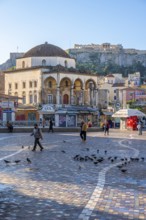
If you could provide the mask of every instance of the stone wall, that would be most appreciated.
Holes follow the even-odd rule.
[[[126,66],[124,67],[130,66],[135,62],[136,62],[140,61],[146,68],[146,51],[144,50],[129,49],[125,49],[117,47],[116,49],[114,48],[110,48],[104,49],[100,48],[100,49],[95,47],[93,48],[88,48],[82,47],[80,48],[73,48],[68,50],[69,55],[73,58],[75,58],[77,63],[86,63],[86,62],[90,63],[94,62],[94,64],[105,64],[109,62],[116,64],[120,66]]]

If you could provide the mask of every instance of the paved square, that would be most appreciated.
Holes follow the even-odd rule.
[[[81,141],[78,133],[43,133],[44,138],[42,142],[45,149],[41,152],[38,146],[36,153],[31,151],[33,144],[33,137],[26,133],[20,134],[0,134],[0,219],[5,220],[23,220],[27,219],[34,220],[79,220],[107,220],[146,219],[146,159],[144,158],[146,154],[146,131],[140,137],[136,131],[132,131],[120,132],[120,130],[110,130],[110,136],[104,136],[102,132],[87,133],[87,142]],[[31,159],[31,163],[28,163],[27,158]],[[9,163],[3,162],[5,160],[11,161]]]

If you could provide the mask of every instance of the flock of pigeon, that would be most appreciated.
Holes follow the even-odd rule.
[[[146,159],[143,157],[140,158],[136,157],[124,157],[122,158],[118,156],[107,156],[108,153],[107,150],[103,150],[105,151],[101,154],[105,154],[101,156],[100,155],[100,151],[101,150],[97,149],[97,154],[93,154],[84,156],[82,156],[79,154],[75,155],[73,158],[74,161],[85,162],[89,161],[93,163],[96,166],[101,163],[108,160],[108,161],[112,163],[116,162],[118,163],[117,168],[119,168],[123,174],[127,172],[127,165],[131,163],[132,162],[144,161]],[[12,162],[8,160],[4,160],[5,164],[8,165]],[[28,158],[26,158],[27,163],[30,164],[31,164],[31,160]],[[14,163],[18,164],[22,161],[20,160],[15,160]],[[85,150],[89,152],[90,149],[89,148],[85,148]],[[66,153],[66,151],[65,150],[61,150],[62,153]],[[83,167],[79,165],[79,170],[83,169],[81,168]],[[22,150],[24,148],[23,144],[22,146]],[[30,146],[27,148],[30,149]],[[62,141],[65,142],[67,141]]]
[[[9,160],[8,160],[4,160],[4,161],[6,165],[9,165],[13,162]],[[15,160],[13,163],[19,164],[21,161],[22,160]],[[32,163],[30,159],[28,158],[26,158],[27,163],[30,164]],[[24,148],[23,144],[22,146],[22,150]],[[30,149],[30,146],[27,148]]]
[[[99,150],[97,150],[97,154],[85,155],[87,156],[82,156],[79,154],[75,155],[73,158],[74,161],[85,162],[92,162],[96,167],[99,164],[103,163],[105,161],[109,161],[111,163],[117,162],[118,163],[117,168],[119,168],[122,173],[126,173],[127,171],[127,165],[133,162],[143,161],[146,159],[143,157],[140,158],[136,157],[123,157],[123,158],[116,156],[109,156],[108,158],[107,154],[108,154],[107,150],[104,151],[104,156],[100,156],[99,154],[100,154]],[[81,170],[82,166],[79,165],[79,170]],[[86,148],[87,151],[89,151],[89,148]]]

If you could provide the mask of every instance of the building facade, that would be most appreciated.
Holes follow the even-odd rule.
[[[98,76],[91,74],[85,74],[77,72],[75,60],[71,58],[65,51],[58,47],[46,43],[35,47],[29,50],[23,57],[16,60],[16,69],[11,71],[5,71],[5,94],[18,96],[22,98],[22,104],[25,105],[43,106],[44,105],[52,105],[58,108],[62,106],[68,105],[83,106],[88,106],[97,107],[98,103]]]

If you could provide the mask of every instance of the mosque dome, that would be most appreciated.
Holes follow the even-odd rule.
[[[25,53],[23,57],[25,58],[30,57],[59,57],[70,58],[70,56],[62,49],[61,48],[51,44],[48,44],[46,41],[46,43],[36,46],[31,49]]]

